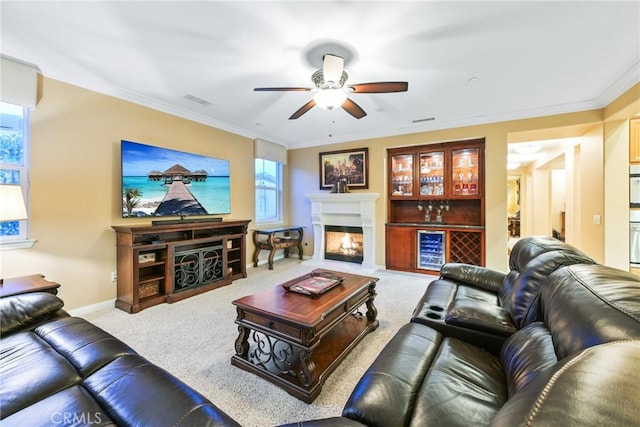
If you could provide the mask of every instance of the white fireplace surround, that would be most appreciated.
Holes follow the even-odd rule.
[[[363,231],[363,256],[362,269],[375,269],[375,201],[379,198],[379,193],[323,193],[305,194],[306,198],[311,201],[311,210],[314,238],[314,251],[312,259],[319,262],[324,261],[325,235],[324,230],[326,225],[362,227]]]

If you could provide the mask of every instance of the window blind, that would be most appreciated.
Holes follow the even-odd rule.
[[[260,139],[254,139],[254,157],[256,158],[268,160],[276,162],[283,164],[287,164],[287,150],[284,146],[274,143]]]
[[[8,103],[27,107],[32,110],[35,109],[38,99],[38,86],[37,77],[39,70],[35,67],[17,61],[4,56],[0,56],[0,101]]]

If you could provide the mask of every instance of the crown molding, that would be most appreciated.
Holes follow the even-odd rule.
[[[293,143],[280,140],[269,135],[261,134],[220,121],[211,118],[129,90],[107,86],[99,88],[82,86],[90,90],[202,124],[251,139],[260,138],[282,145],[288,149],[296,149],[349,142],[448,129],[496,123],[584,111],[603,108],[608,105],[627,90],[640,81],[640,63],[636,63],[619,79],[608,87],[594,99],[572,103],[561,104],[539,108],[505,112],[495,114],[453,118],[441,121],[436,120],[398,128],[386,129],[368,133],[350,134],[339,137],[332,137],[329,141],[325,138]]]
[[[603,108],[612,103],[613,101],[640,81],[640,62],[635,64],[615,82],[603,91],[596,99],[601,106],[600,108]]]

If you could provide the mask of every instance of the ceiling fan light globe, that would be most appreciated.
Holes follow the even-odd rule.
[[[347,97],[347,93],[341,89],[326,89],[318,91],[314,96],[313,99],[315,103],[321,107],[326,109],[331,110],[342,105],[345,101]]]

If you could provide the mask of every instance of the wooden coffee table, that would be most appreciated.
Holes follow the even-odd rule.
[[[236,306],[239,335],[235,342],[236,354],[232,356],[231,363],[240,368],[258,375],[274,383],[302,401],[310,403],[319,395],[324,381],[365,335],[378,327],[377,311],[374,305],[375,289],[378,278],[320,269],[314,273],[323,272],[343,277],[343,283],[316,298],[286,290],[280,285],[263,292],[243,297],[232,302]],[[358,309],[366,304],[366,313],[362,314]]]

